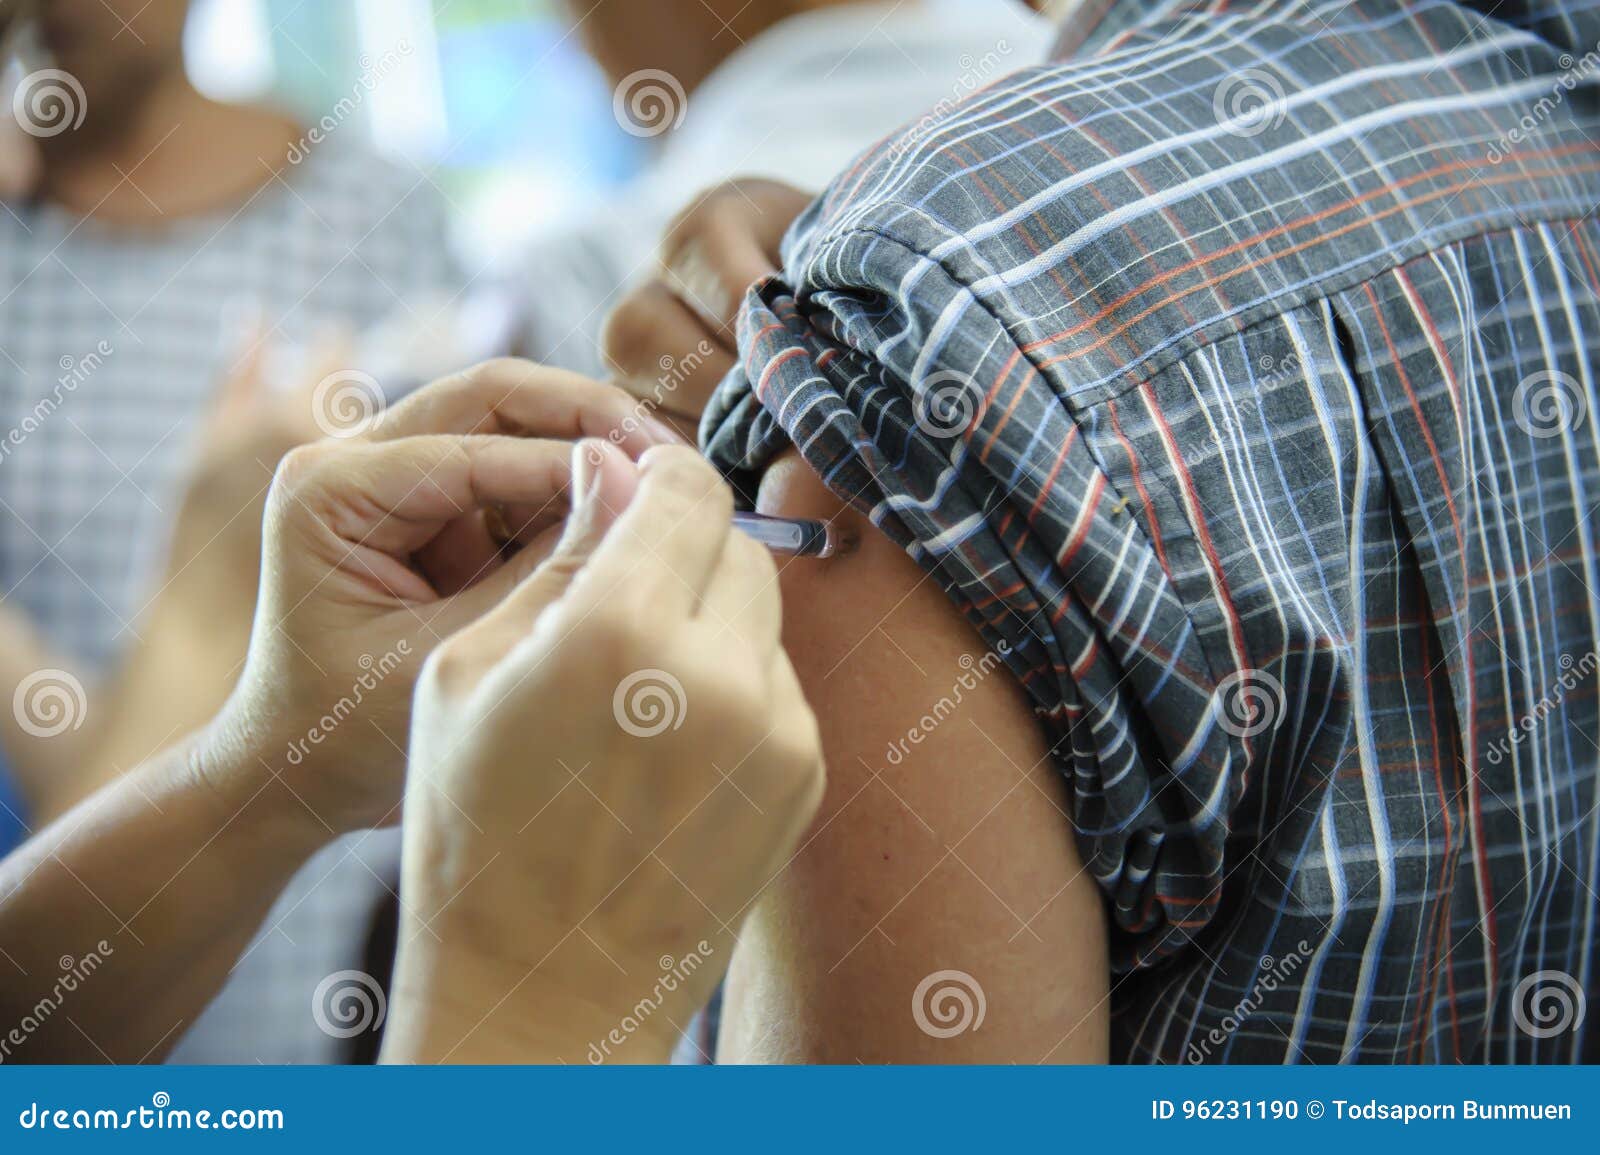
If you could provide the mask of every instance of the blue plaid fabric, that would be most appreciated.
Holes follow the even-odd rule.
[[[790,231],[782,274],[753,288],[740,327],[742,366],[722,386],[701,427],[707,453],[742,486],[791,443],[827,482],[928,569],[1029,692],[1071,789],[1070,815],[1085,864],[1103,889],[1113,929],[1113,1057],[1125,1061],[1570,1061],[1585,1056],[1584,998],[1596,990],[1600,617],[1596,506],[1600,501],[1600,223],[1600,1],[1300,0],[1244,4],[1088,4],[1063,39],[1058,63],[1017,73],[871,151],[836,180]]]

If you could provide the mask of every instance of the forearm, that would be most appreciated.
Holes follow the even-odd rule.
[[[95,791],[187,737],[219,712],[233,687],[246,648],[247,634],[235,626],[220,629],[216,619],[159,604],[144,629],[147,639],[134,646],[119,666],[100,681],[90,681],[73,670],[66,656],[50,651],[23,619],[13,613],[0,613],[0,690],[18,697],[14,711],[0,711],[0,738],[10,768],[31,811],[28,821],[37,828],[48,824]]]
[[[22,615],[9,609],[0,609],[0,692],[15,708],[0,711],[0,740],[9,769],[34,816],[27,818],[31,825],[64,808],[76,770],[86,765],[85,754],[98,739],[104,713],[97,709],[97,689],[74,672],[65,656],[51,651]]]
[[[104,715],[91,741],[82,748],[76,773],[68,772],[53,794],[53,805],[40,804],[39,818],[50,821],[92,793],[186,739],[219,713],[236,683],[249,638],[232,628],[222,629],[158,606],[144,630],[149,640],[136,646],[96,693]]]
[[[260,765],[250,746],[211,727],[89,797],[0,864],[0,1026],[0,1051],[7,1062],[133,1062],[160,1058],[220,987],[243,947],[288,879],[328,834]]]

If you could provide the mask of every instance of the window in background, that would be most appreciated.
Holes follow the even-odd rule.
[[[469,267],[479,268],[623,182],[637,169],[640,144],[620,130],[612,116],[611,92],[549,0],[197,0],[189,31],[189,67],[197,86],[222,100],[272,100],[311,125],[331,116],[340,132],[356,132],[362,144],[417,167],[444,191],[454,208],[456,240]]]

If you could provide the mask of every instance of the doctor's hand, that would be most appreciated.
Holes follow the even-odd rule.
[[[687,448],[650,449],[637,465],[609,446],[587,441],[574,451],[576,508],[555,551],[511,596],[435,651],[418,685],[407,781],[401,943],[385,1058],[401,1061],[665,1061],[681,1029],[712,995],[744,916],[796,847],[822,796],[824,777],[817,727],[780,642],[780,599],[771,555],[731,527],[732,495],[709,467]],[[657,1008],[635,1031],[614,1030],[644,997]]]
[[[629,455],[675,439],[670,432],[639,417],[636,402],[617,389],[520,361],[490,362],[424,389],[381,417],[363,435],[304,444],[283,457],[266,503],[259,597],[244,670],[209,737],[224,747],[217,764],[259,764],[332,834],[392,822],[398,817],[412,689],[420,664],[438,642],[484,614],[511,592],[549,549],[567,510],[571,441],[582,436],[609,436]],[[523,548],[511,554],[508,536]]]

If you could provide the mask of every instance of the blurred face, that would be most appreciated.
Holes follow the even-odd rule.
[[[819,0],[564,0],[567,14],[578,26],[586,47],[613,85],[640,69],[663,69],[691,88],[738,47],[741,41],[797,11],[816,4]]]
[[[189,0],[43,0],[37,6],[41,38],[57,66],[75,77],[87,95],[89,125],[109,119],[108,110],[130,111],[154,85],[181,71],[183,34]]]

